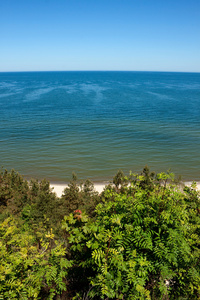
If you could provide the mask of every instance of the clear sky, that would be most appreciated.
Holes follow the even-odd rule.
[[[0,71],[74,70],[111,70],[168,71],[183,71],[200,72],[200,0],[0,0]]]

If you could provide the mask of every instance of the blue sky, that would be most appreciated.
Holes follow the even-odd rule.
[[[0,0],[0,71],[74,70],[118,70],[151,71],[179,71],[200,72],[200,0],[68,0]]]

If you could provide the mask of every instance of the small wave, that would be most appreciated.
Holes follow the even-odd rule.
[[[77,92],[77,85],[75,84],[71,84],[73,85],[67,85],[59,86],[60,90],[61,89],[67,90],[65,91],[69,94],[72,94],[76,92]]]
[[[17,94],[15,93],[3,93],[5,94],[0,94],[0,98],[4,98]]]
[[[39,89],[36,90],[26,95],[25,100],[22,101],[25,102],[29,102],[39,99],[41,95],[43,95],[48,93],[54,90],[56,88],[50,87],[49,88]]]
[[[104,98],[103,91],[107,90],[109,88],[98,86],[100,85],[92,84],[81,84],[80,87],[81,90],[87,95],[93,92],[97,95],[94,98],[94,100],[95,104],[96,104],[100,103],[103,99]]]
[[[2,82],[0,84],[0,88],[15,88],[16,87],[16,83],[12,82],[14,83]]]
[[[157,97],[162,100],[172,100],[172,97],[167,96],[167,95],[154,92],[152,92],[148,91],[147,93]]]
[[[184,83],[186,84],[182,84],[178,86],[181,90],[199,90],[200,88],[200,84],[196,83],[193,84],[189,83],[190,84]]]

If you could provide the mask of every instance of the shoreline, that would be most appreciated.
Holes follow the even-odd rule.
[[[50,182],[50,187],[53,188],[53,192],[55,192],[57,196],[58,197],[60,198],[63,193],[64,190],[67,186],[68,188],[68,183],[56,183]],[[107,185],[112,182],[107,181],[109,182],[96,183],[92,183],[94,184],[94,189],[100,194],[102,192],[106,185]],[[190,187],[193,181],[186,181],[182,183]],[[199,181],[195,183],[197,184],[197,190],[199,190],[200,192],[200,181]]]
[[[64,184],[65,183],[60,184],[58,183],[54,183],[50,182],[50,187],[53,188],[53,192],[55,192],[57,196],[57,197],[61,197],[62,194],[65,188],[68,187],[68,183]],[[102,192],[106,185],[107,185],[111,182],[106,182],[102,183],[93,183],[94,185],[94,190],[98,192],[100,194]]]

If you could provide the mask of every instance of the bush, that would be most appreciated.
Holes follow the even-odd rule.
[[[200,196],[195,187],[195,182],[191,188],[186,187],[182,189],[177,184],[172,173],[151,173],[146,165],[141,175],[131,173],[126,177],[120,170],[113,179],[113,183],[106,187],[101,195],[95,192],[93,184],[87,179],[83,184],[79,184],[75,175],[60,200],[58,199],[45,179],[40,182],[33,180],[29,183],[20,175],[14,171],[9,172],[5,171],[0,174],[0,207],[1,211],[0,220],[0,299],[132,299],[200,299]],[[61,226],[61,217],[66,214],[63,221]]]
[[[65,218],[62,226],[69,233],[70,252],[75,262],[75,266],[79,271],[79,276],[87,274],[87,290],[91,289],[89,293],[91,298],[112,299],[196,299],[200,296],[200,240],[199,236],[200,226],[200,217],[199,212],[200,202],[198,193],[192,189],[187,189],[182,193],[173,182],[169,183],[173,178],[173,174],[160,173],[156,177],[153,173],[150,177],[146,169],[141,175],[132,176],[128,186],[124,187],[121,193],[118,185],[116,190],[107,189],[104,193],[104,202],[96,206],[96,217],[93,221],[82,212],[77,218],[77,214],[71,214]],[[86,288],[82,287],[82,291],[86,292]]]
[[[0,270],[0,299],[55,299],[54,296],[61,294],[66,291],[68,270],[72,263],[65,258],[66,250],[62,245],[54,240],[54,235],[52,231],[45,233],[38,244],[32,232],[20,221],[10,217],[0,224],[0,259],[1,263]]]

